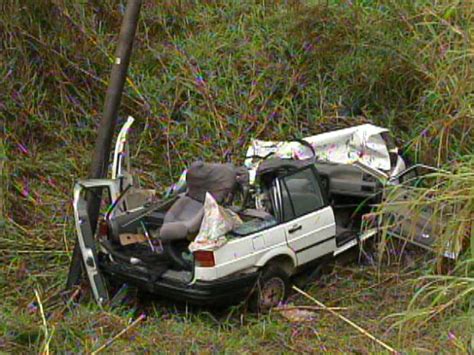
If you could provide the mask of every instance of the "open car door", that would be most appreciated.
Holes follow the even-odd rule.
[[[452,259],[456,259],[460,251],[460,246],[449,245],[449,242],[443,241],[439,238],[454,212],[452,205],[436,202],[429,190],[424,185],[428,183],[430,179],[436,179],[436,173],[441,171],[435,168],[419,164],[412,166],[390,180],[384,191],[383,229],[387,235],[399,238],[418,246],[436,253],[442,250],[443,256]]]

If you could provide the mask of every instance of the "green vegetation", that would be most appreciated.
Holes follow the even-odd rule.
[[[473,69],[474,2],[466,0],[242,1],[145,1],[134,51],[130,75],[120,113],[122,121],[130,113],[139,121],[132,135],[134,164],[143,184],[161,190],[172,182],[187,163],[199,156],[209,160],[220,159],[229,150],[238,162],[242,157],[242,147],[252,138],[278,139],[307,135],[370,121],[390,128],[410,159],[444,167],[455,174],[441,179],[435,187],[420,190],[420,196],[429,191],[435,194],[435,209],[444,204],[463,205],[443,232],[444,240],[472,245],[455,270],[448,276],[433,275],[435,260],[414,255],[381,260],[381,266],[337,266],[325,287],[313,286],[309,291],[327,305],[350,308],[341,312],[399,350],[465,352],[472,332],[473,262],[472,223],[474,207],[474,90]],[[74,236],[71,200],[73,181],[86,176],[104,97],[124,1],[9,0],[0,2],[0,169],[0,207],[4,212],[0,219],[0,351],[93,351],[128,325],[129,319],[139,317],[137,307],[102,312],[87,300],[65,313],[57,295],[64,285]],[[327,313],[319,312],[311,323],[291,323],[275,313],[258,318],[235,309],[231,315],[182,310],[159,303],[147,307],[148,317],[111,345],[113,351],[272,351],[381,351],[378,347]],[[423,205],[415,200],[411,202],[415,211]],[[43,307],[44,319],[39,311],[38,297]],[[300,296],[294,302],[307,303]]]

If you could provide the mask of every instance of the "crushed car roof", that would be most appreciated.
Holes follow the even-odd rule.
[[[352,127],[324,133],[302,139],[309,143],[315,150],[317,160],[343,164],[352,164],[357,161],[361,162],[374,169],[385,171],[391,170],[391,164],[387,142],[383,139],[382,134],[390,131],[388,129],[369,124],[366,124]],[[312,153],[309,148],[296,141],[274,141],[252,140],[251,144],[248,148],[246,155],[245,166],[251,170],[255,170],[258,165],[254,158],[263,159],[271,154],[275,158],[301,160],[312,158]]]

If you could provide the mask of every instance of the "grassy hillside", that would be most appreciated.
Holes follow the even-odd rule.
[[[144,185],[160,189],[170,184],[187,164],[198,157],[217,161],[230,151],[238,162],[242,157],[242,147],[252,138],[279,139],[298,137],[367,122],[389,127],[409,158],[449,169],[455,173],[436,188],[438,204],[461,202],[463,207],[444,233],[451,240],[473,239],[458,232],[472,223],[474,207],[474,121],[473,38],[474,4],[469,0],[247,1],[144,1],[126,93],[120,111],[120,121],[132,114],[138,121],[132,135],[134,164]],[[91,351],[125,327],[135,308],[103,313],[87,302],[64,314],[54,297],[64,284],[74,236],[71,203],[73,182],[87,173],[121,19],[124,1],[10,0],[0,2],[0,120],[2,127],[0,146],[0,206],[3,211],[0,224],[0,305],[0,349],[23,351],[46,349],[49,339],[51,350],[80,349]],[[473,291],[472,254],[467,254],[453,279],[424,279],[416,283],[413,278],[430,274],[434,260],[408,268],[382,269],[382,275],[370,266],[362,273],[357,265],[336,268],[331,288],[311,289],[329,303],[336,293],[358,292],[374,305],[371,312],[363,298],[345,298],[342,306],[351,306],[350,316],[389,340],[396,348],[462,351],[469,333],[467,300]],[[223,351],[298,350],[367,351],[381,350],[347,329],[333,328],[334,319],[323,313],[311,325],[292,324],[274,315],[259,319],[236,312],[227,318],[200,312],[191,314],[156,305],[147,321],[134,328],[137,344],[124,340],[114,343],[114,350],[154,349]],[[419,312],[421,306],[425,311],[442,310],[421,327],[411,328],[412,338],[386,329],[401,318],[383,318],[409,308]],[[386,308],[386,297],[368,288],[393,274],[402,273],[391,281],[385,292],[399,294],[398,300]],[[422,283],[435,286],[433,293],[420,293],[411,307],[408,302]],[[36,300],[35,289],[43,303],[46,318],[29,306]],[[453,326],[454,338],[447,333]]]

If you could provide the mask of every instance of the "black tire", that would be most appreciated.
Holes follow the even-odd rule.
[[[284,270],[276,265],[267,265],[263,270],[256,284],[254,291],[250,297],[248,306],[252,312],[261,313],[266,313],[272,308],[277,306],[288,298],[291,288],[290,277]]]

